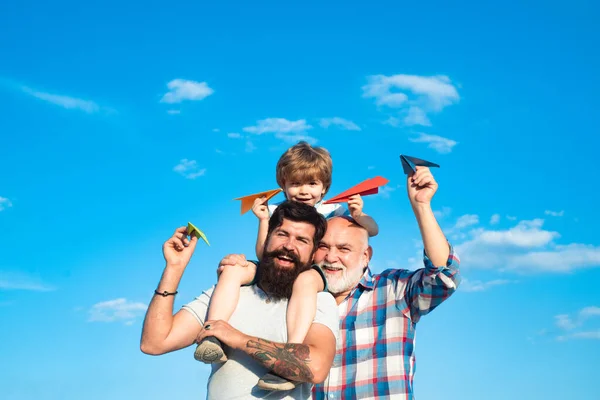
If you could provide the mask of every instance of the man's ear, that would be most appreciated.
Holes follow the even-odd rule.
[[[364,267],[368,266],[373,254],[373,250],[371,246],[369,245],[365,250],[363,256],[365,259],[365,263]]]

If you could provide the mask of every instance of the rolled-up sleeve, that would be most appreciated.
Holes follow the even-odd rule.
[[[423,258],[424,267],[415,271],[410,275],[405,288],[404,299],[410,310],[411,318],[416,324],[420,317],[429,313],[452,295],[457,289],[461,280],[459,271],[460,263],[459,257],[455,252],[453,246],[449,244],[450,248],[450,253],[445,266],[435,267],[424,251]]]

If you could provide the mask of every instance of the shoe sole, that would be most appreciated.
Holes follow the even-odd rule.
[[[208,364],[214,363],[218,363],[227,361],[227,357],[222,349],[219,345],[214,343],[210,341],[204,340],[197,347],[194,354],[194,358],[198,361]]]

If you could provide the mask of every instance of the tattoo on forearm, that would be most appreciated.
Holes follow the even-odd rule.
[[[303,344],[291,344],[289,343],[281,344],[258,338],[258,341],[254,340],[249,340],[246,345],[249,349],[257,349],[250,355],[255,359],[270,369],[276,374],[291,380],[305,382],[310,382],[313,378],[313,374],[308,365],[310,361],[310,351],[308,346]]]

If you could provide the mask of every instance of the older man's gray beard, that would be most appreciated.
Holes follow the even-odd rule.
[[[333,264],[325,262],[318,263],[318,265],[324,272],[327,279],[328,291],[334,294],[342,293],[351,289],[358,283],[364,274],[364,268],[356,268],[354,272],[349,273],[346,267],[341,264]],[[326,268],[339,269],[341,270],[341,277],[332,277]]]

